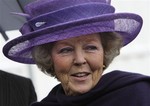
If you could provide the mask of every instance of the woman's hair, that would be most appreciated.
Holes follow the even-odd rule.
[[[104,33],[100,33],[101,39],[102,44],[104,52],[104,62],[105,68],[103,69],[106,69],[110,64],[114,58],[120,54],[120,50],[123,45],[123,41],[122,36],[121,37],[118,33],[114,32],[102,32]]]
[[[106,69],[115,57],[119,55],[120,54],[120,50],[122,46],[123,41],[121,36],[117,33],[113,32],[102,32],[104,33],[99,33],[101,38],[102,45],[104,50],[104,62],[105,68],[103,69]],[[55,76],[55,74],[53,64],[51,60],[51,56],[50,56],[52,48],[54,44],[55,43],[49,43],[41,45],[40,45],[33,48],[32,53],[33,58],[38,67],[42,70],[41,71],[47,74],[50,74],[51,76]]]

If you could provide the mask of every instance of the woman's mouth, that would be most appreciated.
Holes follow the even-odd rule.
[[[75,73],[70,76],[77,77],[84,77],[89,75],[91,73],[85,72],[77,72],[79,73]]]
[[[92,73],[86,72],[80,72],[72,74],[71,75],[71,76],[74,81],[81,82],[87,81],[90,77],[88,76]]]

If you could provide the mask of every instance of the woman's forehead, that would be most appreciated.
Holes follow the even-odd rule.
[[[63,40],[57,41],[57,43],[61,43],[70,42],[79,42],[77,41],[84,42],[96,41],[100,41],[100,35],[98,34],[91,34],[87,35],[83,35],[76,37],[71,38]]]

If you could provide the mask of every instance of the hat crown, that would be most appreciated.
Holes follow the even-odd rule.
[[[110,0],[38,0],[25,6],[24,11],[28,14],[29,14],[31,18],[35,17],[42,14],[49,12],[52,12],[63,9],[63,8],[70,7],[72,6],[85,4],[90,3],[97,3],[110,4]]]

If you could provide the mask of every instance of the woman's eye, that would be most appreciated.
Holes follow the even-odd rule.
[[[59,53],[69,53],[73,51],[73,49],[69,47],[65,47],[67,48],[63,48],[59,50]]]
[[[97,50],[97,47],[93,45],[89,45],[91,46],[88,46],[84,49],[91,51]]]

